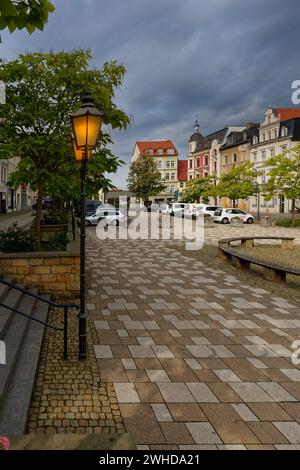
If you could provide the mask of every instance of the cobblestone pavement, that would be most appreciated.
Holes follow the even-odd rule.
[[[32,223],[34,217],[32,215],[32,211],[27,211],[23,213],[18,213],[14,215],[9,214],[1,217],[0,220],[0,230],[6,230],[7,228],[12,226],[12,225],[17,223],[18,227],[22,228]]]
[[[99,373],[92,344],[95,333],[92,323],[88,329],[89,356],[85,361],[78,361],[78,330],[77,311],[70,311],[69,320],[69,358],[66,362],[62,359],[63,351],[63,342],[62,333],[47,329],[45,334],[30,413],[27,432],[32,433],[45,433],[49,434],[58,433],[124,433],[124,428],[113,385],[109,383],[100,383]],[[56,311],[49,314],[48,321],[55,325],[62,326],[62,312]]]
[[[260,246],[255,246],[252,248],[240,248],[248,254],[262,260],[273,262],[277,264],[296,269],[300,269],[300,247],[298,246],[294,247],[293,251],[286,250],[282,250],[279,246],[275,246],[271,247],[268,245],[264,245]]]
[[[282,236],[295,237],[294,245],[300,245],[300,228],[272,227],[266,226],[262,226],[258,224],[244,224],[240,226],[218,224],[214,224],[212,228],[205,228],[204,234],[205,236],[205,243],[213,245],[217,245],[219,239],[244,236]],[[265,244],[275,244],[274,240],[266,241],[263,240],[255,242],[258,244],[262,243]]]
[[[87,244],[89,273],[88,308],[90,322],[95,326],[97,334],[94,338],[94,347],[102,384],[113,383],[126,430],[132,434],[139,448],[155,448],[213,449],[300,448],[300,368],[291,362],[292,342],[300,339],[300,320],[298,308],[290,302],[261,288],[246,285],[230,274],[202,262],[201,257],[194,259],[176,251],[172,241],[97,240],[94,228],[88,232]],[[211,230],[219,236],[219,228]],[[244,233],[254,229],[246,227]]]

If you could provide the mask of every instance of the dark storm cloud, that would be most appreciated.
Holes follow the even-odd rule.
[[[35,33],[30,37],[25,33],[3,34],[1,49],[1,55],[10,58],[25,50],[73,49],[79,47],[91,48],[95,63],[99,66],[105,61],[115,59],[126,65],[127,73],[123,86],[117,93],[117,104],[134,116],[134,123],[127,132],[114,132],[115,145],[113,150],[124,160],[128,162],[136,140],[151,139],[172,139],[184,158],[187,152],[187,141],[192,131],[193,122],[197,112],[203,134],[211,132],[226,125],[242,125],[250,121],[259,121],[266,106],[291,106],[291,81],[300,78],[298,54],[300,43],[298,20],[300,11],[299,0],[254,0],[247,2],[240,0],[55,0],[56,9],[44,31]],[[113,181],[124,186],[127,171],[125,167]]]

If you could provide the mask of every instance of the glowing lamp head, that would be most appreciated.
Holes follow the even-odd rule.
[[[87,151],[92,150],[96,145],[103,121],[104,117],[103,113],[98,110],[95,105],[89,93],[82,97],[82,104],[79,110],[72,114],[71,115],[74,136],[75,136],[76,145],[78,150],[83,149]]]

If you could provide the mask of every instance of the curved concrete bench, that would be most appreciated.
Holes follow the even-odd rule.
[[[294,237],[266,237],[261,236],[257,237],[244,237],[223,239],[219,241],[219,255],[221,258],[230,259],[235,267],[245,269],[250,269],[251,264],[259,265],[263,267],[263,278],[273,281],[286,281],[286,274],[300,275],[300,270],[298,269],[286,267],[267,261],[258,259],[253,256],[248,255],[241,250],[234,249],[231,245],[231,242],[240,241],[242,246],[246,248],[250,248],[254,246],[255,240],[281,240],[281,249],[288,250],[293,250]]]

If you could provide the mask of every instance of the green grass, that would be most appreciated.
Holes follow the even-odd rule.
[[[293,224],[292,219],[280,219],[275,222],[276,227],[277,226],[286,227],[300,227],[300,218],[296,218],[294,223]]]

